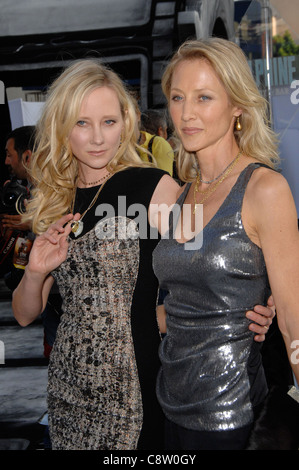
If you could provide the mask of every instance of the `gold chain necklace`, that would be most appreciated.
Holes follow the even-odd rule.
[[[199,172],[197,173],[196,182],[194,188],[194,208],[193,213],[194,215],[199,205],[204,203],[208,198],[226,178],[229,175],[241,156],[241,152],[239,152],[237,156],[235,158],[226,169],[222,177],[216,184],[204,191],[200,191],[198,187],[200,182],[200,177]],[[204,196],[198,203],[196,199],[197,193],[205,194],[204,195]]]
[[[230,162],[218,176],[211,180],[207,181],[203,181],[201,175],[201,171],[199,167],[198,172],[198,177],[200,182],[204,184],[210,184],[214,182],[220,178],[229,168],[230,166],[234,164],[235,160],[238,158],[239,154],[235,157],[235,159]]]
[[[106,179],[106,181],[101,185],[88,207],[83,213],[78,221],[73,221],[71,224],[71,229],[74,234],[75,237],[78,237],[82,232],[84,227],[83,218],[86,214],[93,206],[98,198],[99,195],[108,179]],[[74,209],[76,192],[75,190],[75,194],[73,199],[72,208],[71,212],[73,213]],[[114,174],[109,173],[110,177]]]
[[[89,182],[85,182],[79,175],[79,180],[86,186],[92,186],[97,184],[103,181],[108,178],[111,174],[110,171],[109,173],[98,180],[93,182],[87,183]]]

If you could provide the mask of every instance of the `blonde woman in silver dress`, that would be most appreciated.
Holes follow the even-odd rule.
[[[185,183],[177,202],[181,210],[173,216],[171,231],[174,235],[162,239],[154,251],[154,269],[162,289],[168,292],[164,302],[167,315],[167,335],[160,348],[161,369],[157,387],[159,400],[168,420],[169,449],[245,449],[255,417],[267,394],[267,387],[260,354],[247,327],[244,313],[252,305],[263,302],[267,290],[268,278],[277,310],[278,324],[283,337],[291,366],[298,382],[299,376],[299,363],[292,360],[299,337],[298,293],[299,289],[299,239],[296,207],[289,187],[283,176],[274,169],[279,160],[277,152],[277,140],[267,122],[267,103],[259,93],[243,52],[235,43],[212,37],[207,40],[188,42],[181,46],[166,68],[162,82],[176,134],[181,143],[178,159],[178,175]],[[203,206],[202,226],[197,224]],[[193,229],[188,234],[185,227]]]

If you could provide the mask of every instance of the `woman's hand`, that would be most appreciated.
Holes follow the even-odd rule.
[[[246,312],[246,317],[253,322],[249,324],[249,329],[257,335],[253,338],[258,342],[263,342],[274,317],[275,317],[275,308],[274,301],[272,296],[270,296],[267,302],[267,307],[259,305],[255,306],[253,310]]]
[[[27,273],[33,275],[40,274],[47,276],[51,271],[55,269],[66,259],[68,248],[68,243],[67,238],[71,231],[71,221],[80,219],[80,214],[73,215],[71,214],[67,214],[59,219],[59,220],[50,226],[46,232],[36,238],[33,244],[29,259],[29,262],[26,269]]]
[[[62,263],[66,259],[68,248],[68,243],[67,238],[71,230],[71,221],[80,219],[80,214],[73,215],[69,214],[62,217],[55,223],[50,226],[46,232],[36,238],[30,253],[29,260],[22,279],[13,293],[12,303],[12,307],[15,318],[21,326],[26,326],[36,319],[42,312],[45,308],[49,294],[54,283],[54,279],[50,273]]]

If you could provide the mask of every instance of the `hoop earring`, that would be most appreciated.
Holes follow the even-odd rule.
[[[242,129],[242,124],[240,122],[240,117],[238,116],[236,120],[236,122],[235,127],[236,131],[241,131]]]

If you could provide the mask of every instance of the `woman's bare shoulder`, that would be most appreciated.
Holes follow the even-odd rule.
[[[286,195],[290,194],[290,189],[287,181],[285,177],[279,172],[270,168],[265,167],[261,167],[256,169],[253,173],[248,186],[248,195],[252,198],[261,202],[264,201],[264,202],[274,200],[284,194]]]

